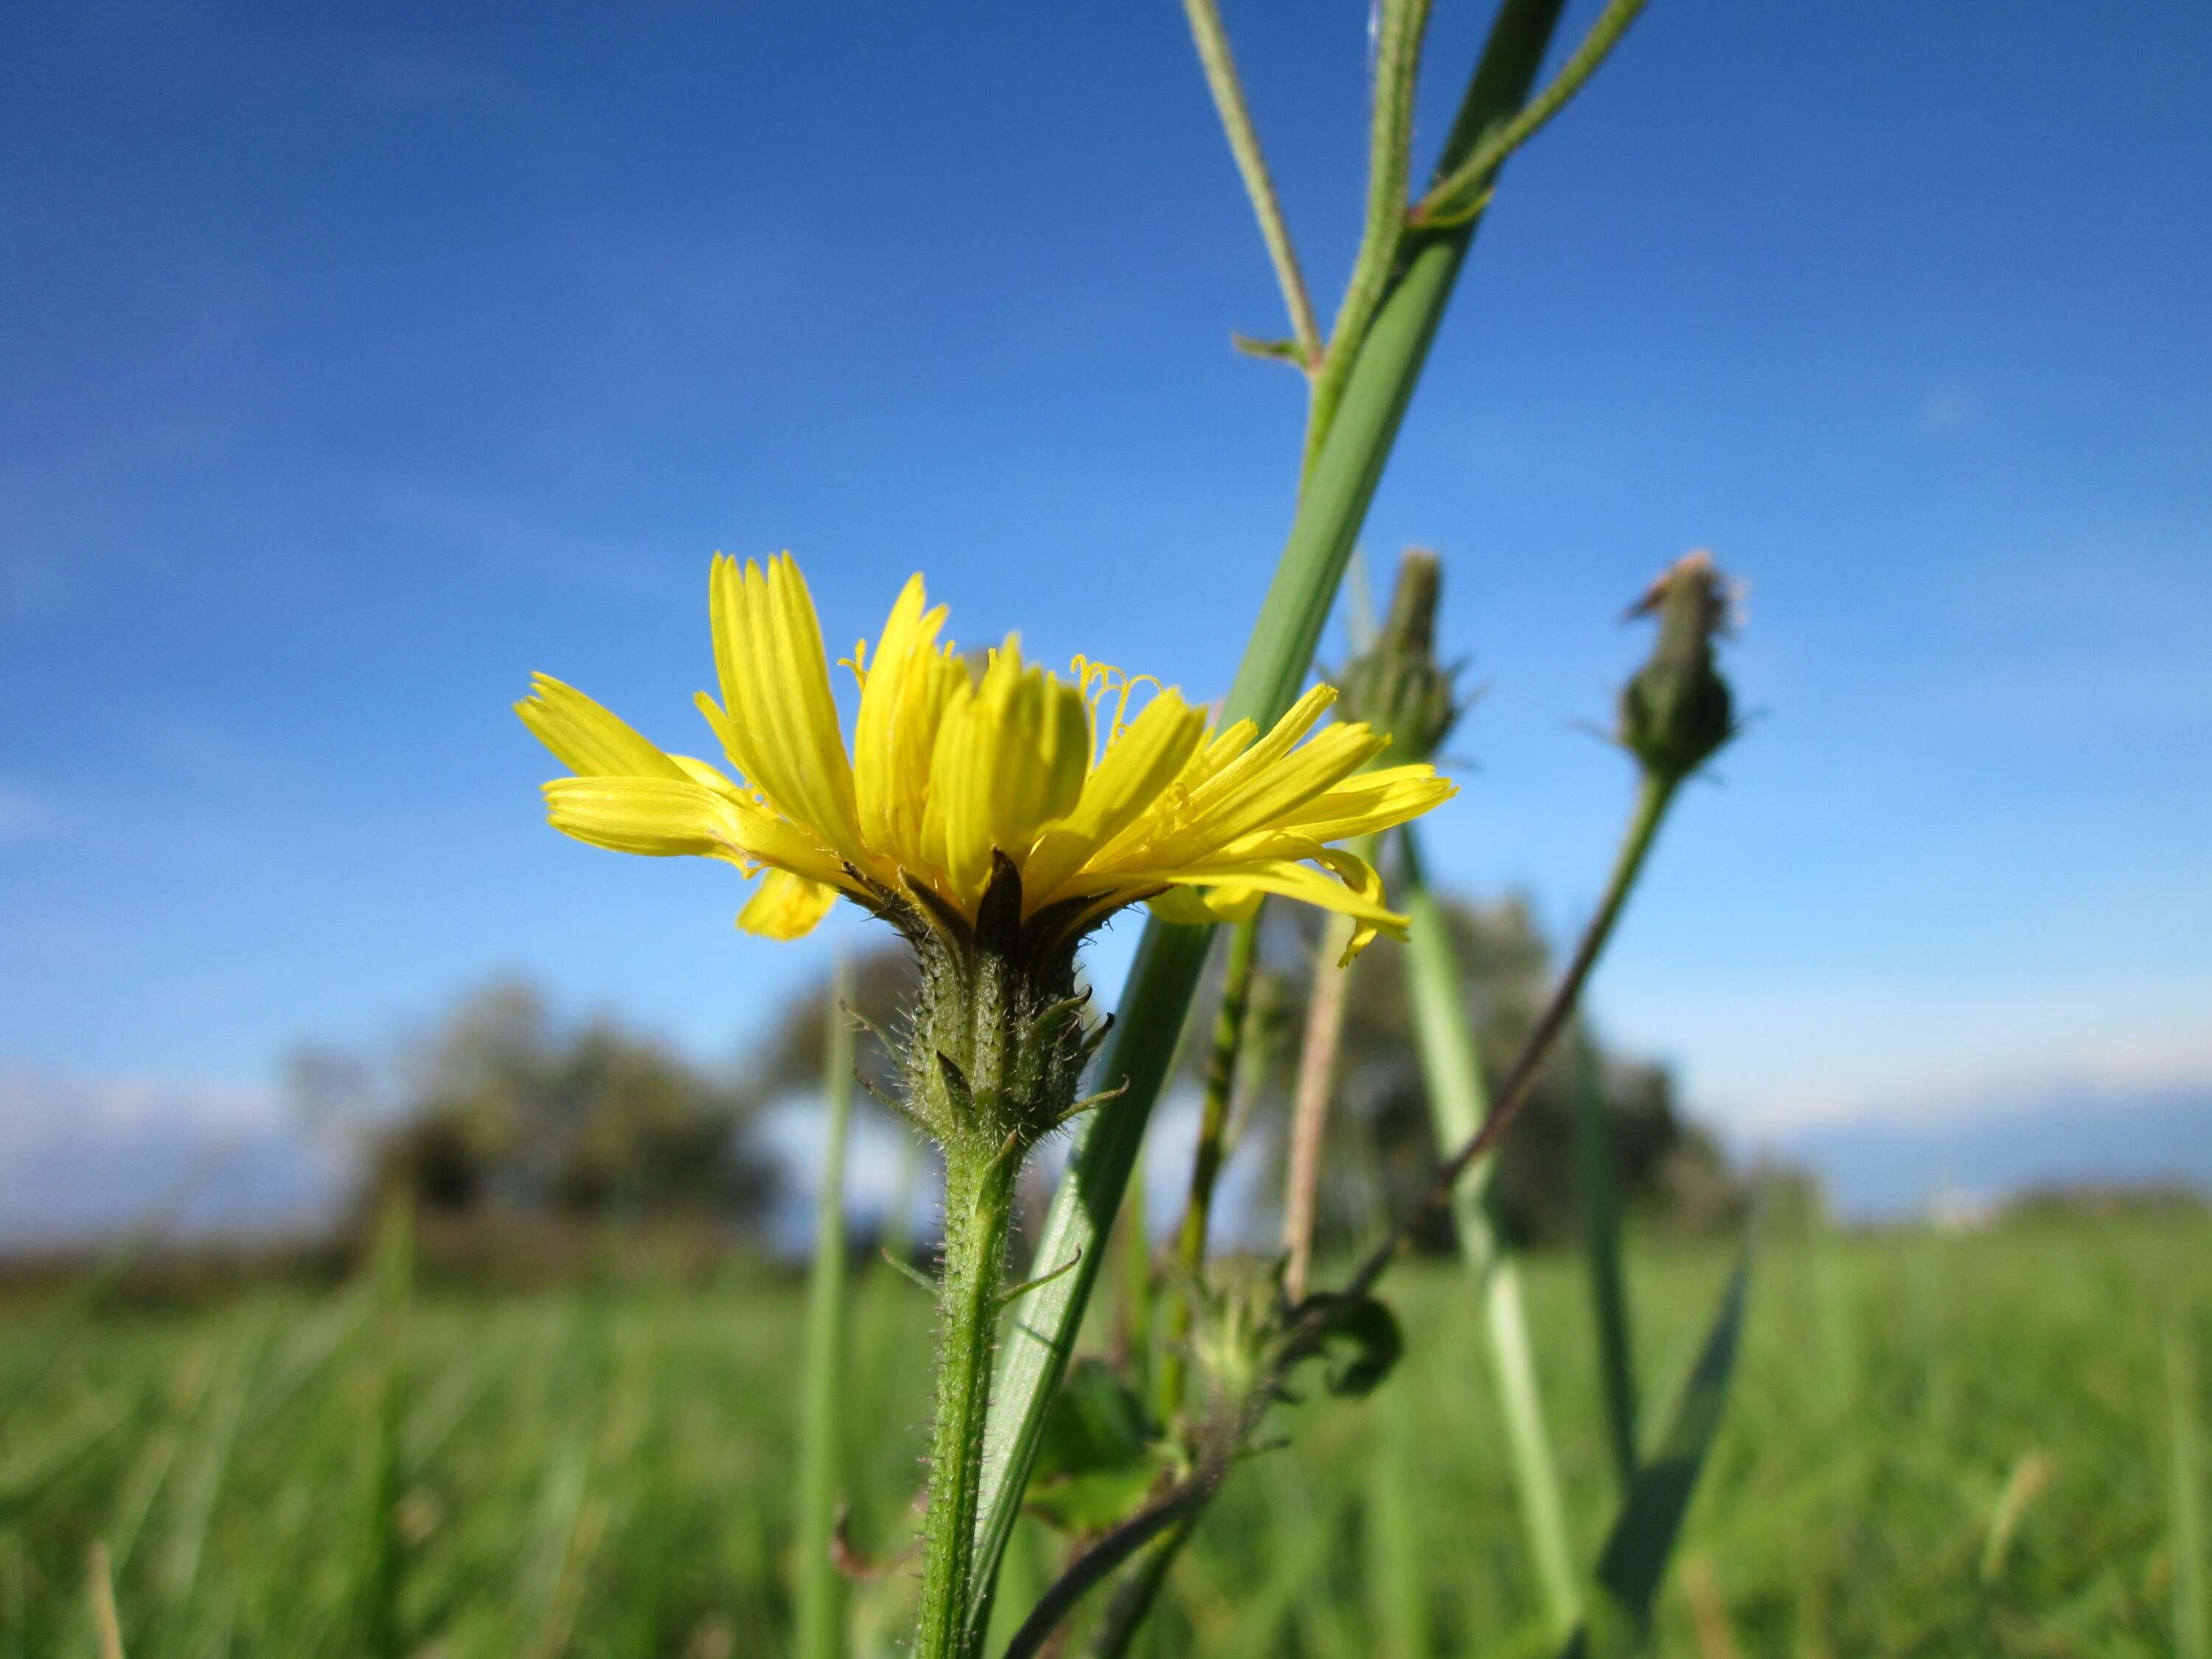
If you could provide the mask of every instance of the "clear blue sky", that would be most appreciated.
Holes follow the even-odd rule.
[[[1286,526],[1300,394],[1289,372],[1231,355],[1229,331],[1279,332],[1279,307],[1175,7],[216,8],[94,2],[0,23],[0,1071],[252,1092],[296,1038],[368,1039],[507,967],[718,1054],[824,963],[838,930],[799,948],[741,939],[730,872],[596,854],[544,829],[534,788],[548,765],[507,709],[535,668],[577,682],[672,745],[706,743],[688,699],[711,675],[703,599],[708,552],[797,551],[842,650],[921,568],[969,640],[1019,626],[1038,657],[1084,651],[1218,693]],[[1729,664],[1759,723],[1672,823],[1595,1000],[1613,1030],[1680,1060],[1698,1103],[1733,1124],[1969,1097],[2046,1075],[2212,1073],[2212,26],[2203,9],[1656,3],[1585,98],[1509,170],[1370,522],[1372,553],[1431,542],[1449,558],[1448,641],[1492,688],[1456,745],[1480,763],[1431,837],[1452,884],[1527,888],[1562,930],[1594,900],[1629,781],[1620,758],[1583,734],[1644,645],[1617,614],[1665,559],[1702,544],[1752,581],[1751,624]],[[1315,287],[1334,302],[1359,206],[1365,14],[1359,4],[1242,3],[1229,18]],[[1445,0],[1422,134],[1432,144],[1488,8]]]

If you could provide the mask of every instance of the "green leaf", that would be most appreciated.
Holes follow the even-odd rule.
[[[1653,1455],[1643,1463],[1600,1557],[1589,1615],[1562,1651],[1561,1659],[1607,1659],[1638,1651],[1648,1636],[1653,1607],[1707,1455],[1721,1423],[1746,1313],[1753,1245],[1748,1237],[1699,1353]]]
[[[1030,1514],[1062,1530],[1080,1534],[1095,1533],[1118,1524],[1139,1510],[1164,1473],[1175,1468],[1180,1459],[1158,1437],[1139,1400],[1102,1359],[1085,1358],[1073,1366],[1048,1412],[1024,1506]]]

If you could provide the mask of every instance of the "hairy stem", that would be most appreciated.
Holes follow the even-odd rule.
[[[989,1393],[998,1309],[1019,1163],[979,1142],[946,1148],[946,1187],[937,1370],[937,1397],[930,1469],[930,1494],[924,1529],[921,1617],[913,1651],[918,1659],[955,1659],[963,1652],[963,1630],[973,1592],[975,1526],[980,1500],[984,1424]]]
[[[1612,0],[1553,80],[1509,122],[1491,133],[1466,160],[1435,185],[1411,212],[1413,223],[1440,222],[1475,209],[1491,175],[1504,160],[1558,114],[1589,80],[1644,9],[1648,0]]]
[[[842,1454],[840,1426],[843,1399],[844,1335],[848,1294],[844,1218],[846,1152],[853,1084],[854,1041],[852,1026],[842,1006],[850,992],[850,970],[842,957],[836,967],[825,1014],[823,1146],[816,1213],[816,1236],[807,1304],[800,1445],[799,1586],[797,1653],[804,1659],[837,1659],[844,1653],[844,1583],[831,1556]]]
[[[1184,7],[1201,65],[1236,164],[1251,203],[1285,301],[1301,367],[1310,372],[1320,362],[1322,348],[1317,319],[1243,91],[1216,0],[1184,0]]]
[[[1312,471],[1342,400],[1352,365],[1395,271],[1405,230],[1415,88],[1420,52],[1430,10],[1429,0],[1382,0],[1378,21],[1370,137],[1370,167],[1366,210],[1354,265],[1314,384],[1300,476],[1302,483]]]

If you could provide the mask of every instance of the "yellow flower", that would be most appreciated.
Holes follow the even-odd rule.
[[[723,700],[697,699],[734,773],[660,749],[585,695],[543,674],[516,712],[574,775],[544,787],[553,826],[585,842],[635,854],[715,857],[765,878],[738,920],[746,930],[782,939],[806,934],[841,895],[906,924],[975,928],[992,893],[1018,892],[1020,921],[1067,938],[1137,901],[1181,921],[1236,919],[1271,893],[1354,916],[1354,953],[1382,931],[1402,936],[1404,920],[1384,907],[1379,877],[1364,860],[1327,844],[1405,823],[1455,792],[1425,763],[1364,770],[1389,741],[1360,723],[1314,727],[1335,694],[1312,690],[1263,737],[1249,720],[1218,732],[1175,690],[1078,657],[1068,678],[1024,663],[1012,634],[978,673],[941,634],[946,610],[927,607],[920,575],[906,583],[871,654],[863,641],[849,664],[860,687],[852,752],[843,740],[817,616],[798,565],[785,553],[761,566],[717,555],[709,582],[714,653]],[[1147,684],[1154,691],[1133,716],[1133,693]]]

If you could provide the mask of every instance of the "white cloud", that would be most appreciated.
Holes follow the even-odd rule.
[[[0,1069],[0,1248],[84,1243],[156,1221],[178,1232],[261,1232],[315,1228],[327,1221],[353,1177],[349,1147],[319,1143],[288,1119],[274,1091],[221,1080],[141,1075],[65,1076],[20,1068]]]
[[[266,1132],[283,1127],[283,1104],[273,1089],[217,1079],[141,1075],[69,1076],[23,1067],[0,1068],[0,1149],[15,1149],[60,1140],[115,1139],[151,1129],[184,1129],[210,1135]]]
[[[1680,1068],[1687,1108],[1732,1133],[1748,1133],[1856,1119],[1932,1121],[2033,1105],[2063,1092],[2118,1098],[2154,1090],[2212,1085],[2212,1042],[2203,1012],[2212,1006],[2212,975],[2075,983],[1954,985],[1900,975],[1885,982],[1794,981],[1786,984],[1741,983],[1616,1000],[1600,994],[1599,1018],[1609,1036],[1630,1048],[1664,1055]]]

